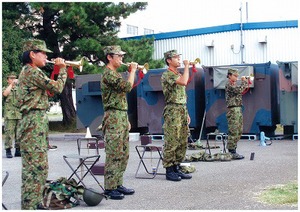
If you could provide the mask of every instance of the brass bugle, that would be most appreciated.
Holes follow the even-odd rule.
[[[145,74],[147,74],[147,73],[149,69],[149,65],[150,64],[146,63],[143,65],[137,65],[137,69],[140,70]],[[126,65],[128,67],[132,64],[130,63],[122,63],[122,65]]]
[[[77,61],[65,61],[65,64],[68,66],[76,67],[79,68],[80,72],[82,72],[83,65],[84,59],[84,57],[82,57],[81,60]],[[48,63],[50,63],[55,64],[55,60],[54,62],[53,59],[51,61],[47,60],[45,61]]]
[[[196,58],[194,61],[190,61],[189,64],[190,65],[196,65],[198,62],[200,65],[201,61],[200,58]]]

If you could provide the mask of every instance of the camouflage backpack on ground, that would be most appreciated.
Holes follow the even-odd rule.
[[[57,180],[48,182],[45,186],[43,193],[43,206],[48,209],[53,210],[65,209],[74,207],[80,204],[79,197],[79,196],[83,194],[84,190],[84,187],[77,184],[76,180],[72,178],[72,179],[69,180],[63,177],[62,177]]]

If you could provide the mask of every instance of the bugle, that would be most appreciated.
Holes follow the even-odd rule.
[[[65,61],[65,64],[68,66],[76,67],[79,68],[80,72],[82,72],[83,64],[85,57],[83,57],[78,61]],[[45,61],[48,63],[55,64],[55,61],[52,59],[51,61],[47,60]]]
[[[198,62],[200,65],[201,61],[200,58],[196,58],[194,61],[190,61],[189,64],[190,65],[196,65]]]
[[[142,74],[147,74],[147,73],[149,69],[149,65],[150,64],[146,63],[143,65],[137,65],[137,69],[142,71],[144,73]],[[132,64],[130,63],[122,63],[122,65],[126,65],[128,67]]]

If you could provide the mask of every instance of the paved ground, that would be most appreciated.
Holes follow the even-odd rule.
[[[82,201],[80,206],[73,208],[75,210],[83,210],[90,209],[97,210],[101,209],[112,210],[122,209],[127,210],[160,210],[164,209],[181,210],[262,210],[276,209],[285,210],[298,210],[297,205],[286,205],[282,206],[264,204],[259,201],[257,194],[269,186],[286,183],[298,180],[298,140],[275,140],[271,146],[263,147],[259,146],[259,141],[253,141],[243,140],[239,143],[238,152],[245,155],[245,160],[226,162],[192,162],[196,169],[191,180],[183,180],[180,182],[174,182],[166,181],[164,176],[160,175],[153,179],[139,179],[135,178],[135,174],[139,160],[135,147],[141,141],[130,141],[130,158],[127,170],[124,177],[124,186],[130,187],[135,189],[136,193],[120,201],[116,200],[104,200],[97,206],[93,207],[89,207]],[[77,152],[76,145],[76,138],[84,135],[81,134],[50,134],[50,143],[59,147],[56,151],[48,151],[50,171],[48,179],[56,179],[62,176],[68,177],[72,172],[63,160],[63,155]],[[3,187],[2,193],[3,202],[9,210],[20,210],[21,162],[21,158],[6,159],[4,149],[2,152],[2,169],[9,172],[10,176]],[[93,179],[90,177],[85,180],[89,187],[99,188]],[[104,162],[105,154],[102,149],[100,161]],[[255,156],[254,160],[250,160],[250,156],[251,152],[255,152]],[[201,150],[189,150],[188,154],[196,153]],[[103,176],[97,176],[99,181],[103,183]],[[164,171],[161,167],[158,171]],[[217,145],[221,145],[218,141]]]

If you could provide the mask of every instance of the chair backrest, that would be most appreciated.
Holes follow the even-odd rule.
[[[78,138],[77,140],[78,154],[81,155],[99,155],[99,141],[96,137],[93,137],[89,138]]]

